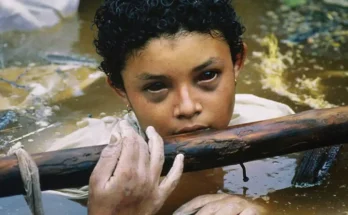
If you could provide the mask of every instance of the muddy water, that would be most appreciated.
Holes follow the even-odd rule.
[[[245,41],[248,45],[248,61],[239,82],[237,89],[238,93],[250,93],[288,104],[296,111],[344,105],[348,105],[348,57],[344,51],[347,44],[336,38],[321,37],[313,35],[300,44],[289,46],[279,42],[275,55],[271,55],[269,51],[276,44],[268,39],[270,34],[274,32],[278,41],[288,39],[286,31],[281,33],[277,32],[282,24],[288,24],[289,20],[282,18],[281,13],[289,13],[289,9],[285,7],[276,0],[266,1],[244,0],[236,0],[234,4],[238,13],[242,16],[242,21],[246,26]],[[245,163],[250,181],[245,183],[242,180],[241,168],[236,166],[185,174],[178,188],[168,200],[160,214],[168,214],[185,202],[194,197],[201,194],[224,192],[241,194],[265,206],[274,214],[348,214],[348,187],[347,152],[342,152],[326,181],[322,185],[310,188],[294,188],[290,186],[298,160],[298,154]],[[61,53],[86,55],[98,59],[96,55],[92,44],[93,36],[91,29],[91,22],[95,10],[100,2],[89,0],[82,0],[78,16],[67,20],[52,28],[30,33],[5,33],[0,39],[2,46],[2,61],[5,67],[16,66],[24,66],[30,63],[43,64],[42,59],[38,57],[36,53],[57,51]],[[120,115],[125,107],[106,84],[104,79],[100,79],[84,90],[83,95],[54,103],[60,107],[55,116],[62,126],[51,132],[34,137],[34,141],[25,145],[29,151],[41,151],[42,143],[49,144],[51,133],[58,133],[65,134],[72,131],[76,122],[89,115],[98,116],[101,112]],[[44,194],[44,205],[47,214],[86,214],[86,207],[61,197]],[[17,196],[0,199],[0,214],[30,214],[22,196]],[[309,48],[320,38],[327,44],[327,48],[322,50],[320,45]],[[330,31],[339,31],[348,40],[346,32],[348,28],[344,25]],[[295,7],[292,11],[295,18],[301,11]],[[328,11],[328,17],[336,17],[335,13]]]

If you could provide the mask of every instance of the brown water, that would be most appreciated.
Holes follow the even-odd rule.
[[[306,41],[302,50],[298,45],[293,48],[281,44],[277,59],[286,56],[291,56],[295,60],[293,64],[284,69],[272,68],[272,74],[263,65],[279,65],[286,60],[271,61],[272,56],[267,55],[267,47],[262,47],[258,41],[273,32],[281,39],[286,38],[287,34],[277,32],[277,23],[286,23],[277,11],[281,6],[277,0],[262,1],[252,0],[237,0],[233,3],[247,28],[245,39],[249,50],[248,61],[237,88],[238,93],[250,93],[277,101],[286,103],[297,112],[310,109],[344,105],[348,104],[348,79],[346,74],[348,69],[348,58],[345,49],[347,42],[342,44],[338,50],[328,46],[325,52],[319,50],[314,53],[310,51],[311,43]],[[185,202],[198,195],[221,191],[245,195],[268,208],[274,214],[348,214],[348,172],[346,162],[348,158],[344,148],[331,171],[329,177],[322,185],[310,188],[291,188],[291,182],[297,163],[298,154],[246,163],[246,167],[250,181],[246,183],[242,182],[241,168],[237,166],[230,166],[225,168],[185,174],[179,186],[166,203],[160,214],[168,214]],[[24,66],[31,62],[40,63],[36,54],[43,51],[80,54],[97,58],[92,42],[93,36],[91,29],[91,21],[99,1],[82,0],[78,16],[67,20],[53,28],[29,33],[6,33],[0,39],[0,43],[7,44],[3,51],[5,66],[18,65]],[[107,85],[104,79],[100,79],[84,90],[84,95],[60,101],[54,104],[60,107],[56,114],[56,119],[63,124],[57,130],[63,134],[71,132],[76,122],[90,114],[97,116],[102,112],[109,114],[121,114],[124,106]],[[44,194],[44,205],[47,214],[86,214],[86,207],[77,203],[52,195]],[[0,214],[30,214],[22,196],[13,197],[0,199]],[[45,135],[39,135],[32,137],[35,141],[26,144],[27,149],[32,152],[43,150],[41,144],[34,144],[43,141],[49,144],[52,132]],[[260,57],[256,52],[262,53],[269,57]],[[348,28],[343,26],[340,30],[344,32]],[[274,14],[268,11],[273,11],[279,18],[274,18]],[[347,33],[344,38],[348,40]]]

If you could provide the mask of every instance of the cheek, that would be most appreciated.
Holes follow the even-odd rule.
[[[147,101],[142,99],[138,99],[136,103],[133,103],[133,108],[138,120],[141,127],[144,131],[149,126],[153,126],[156,130],[161,136],[165,136],[168,135],[170,126],[169,124],[170,118],[173,114],[170,112],[171,110],[168,105],[169,104],[163,103],[164,104],[159,103],[156,104],[148,102]]]
[[[212,126],[217,129],[222,129],[227,127],[232,116],[234,103],[234,87],[231,83],[227,82],[229,83],[225,83],[218,88],[214,93],[214,95],[209,96],[205,101],[205,105],[207,113],[209,113],[212,123]]]

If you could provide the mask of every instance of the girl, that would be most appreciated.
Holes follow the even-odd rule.
[[[106,73],[109,84],[124,101],[129,112],[122,118],[106,117],[102,119],[86,119],[84,127],[51,146],[50,150],[101,144],[110,144],[104,150],[90,180],[89,214],[155,214],[178,183],[182,173],[184,155],[178,155],[168,176],[159,184],[159,179],[163,163],[163,144],[162,137],[205,129],[223,129],[231,125],[281,116],[294,113],[288,106],[250,95],[235,95],[235,87],[245,59],[247,49],[242,40],[243,29],[229,0],[106,0],[102,6],[97,10],[94,22],[99,31],[94,42],[98,52],[102,58],[101,69]],[[175,214],[192,214],[198,211],[198,214],[258,214],[262,211],[259,207],[239,197],[226,194],[214,194],[197,197],[177,210]]]

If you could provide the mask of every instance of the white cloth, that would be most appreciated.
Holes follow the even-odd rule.
[[[60,22],[61,18],[69,17],[76,13],[79,5],[79,0],[0,0],[0,32],[10,31],[15,30],[32,30],[44,27],[50,27]]]
[[[224,167],[224,169],[227,173],[224,178],[224,187],[232,192],[241,194],[245,193],[245,187],[249,185],[248,192],[252,196],[258,196],[267,194],[270,189],[280,189],[291,186],[291,182],[296,166],[296,159],[285,159],[281,157],[251,162],[246,164],[248,176],[252,179],[245,184],[242,180],[241,168],[237,165]],[[85,127],[79,129],[63,138],[57,140],[46,150],[49,151],[98,145],[107,144],[110,139],[110,135],[116,127],[116,123],[121,119],[117,117],[108,116],[101,119],[87,118],[78,124]],[[249,94],[237,94],[235,102],[234,112],[229,125],[234,125],[275,118],[292,114],[295,112],[287,105],[270,100],[262,98]],[[141,136],[146,137],[138,124],[135,116],[133,112],[126,114],[123,118],[128,120],[135,129]],[[88,196],[85,192],[77,191],[69,192],[69,195],[65,190],[63,195],[73,199],[85,198]],[[284,174],[279,174],[282,178],[276,177],[268,179],[269,174],[273,174],[275,172],[281,172]],[[236,180],[235,174],[241,180]],[[51,193],[59,194],[59,192],[55,191]],[[261,181],[265,185],[260,186]],[[84,191],[86,191],[86,187],[83,187]],[[264,183],[267,181],[272,183]],[[255,165],[250,165],[252,163]]]

